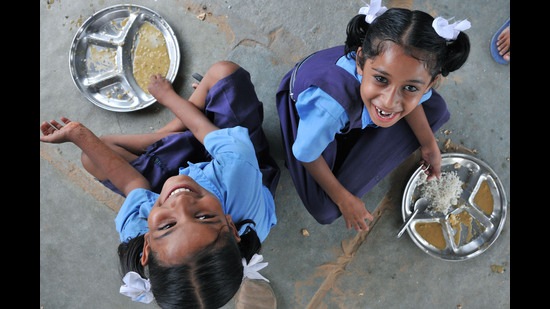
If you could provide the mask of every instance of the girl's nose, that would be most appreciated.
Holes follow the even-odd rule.
[[[399,104],[401,97],[397,87],[386,87],[383,92],[383,94],[380,101],[381,107],[385,108],[390,109]]]

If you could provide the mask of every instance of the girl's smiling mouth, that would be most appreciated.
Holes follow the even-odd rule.
[[[388,112],[384,111],[378,107],[374,105],[374,107],[377,113],[378,118],[383,121],[390,121],[394,119],[399,113],[393,112]]]
[[[186,193],[194,193],[196,192],[187,185],[180,184],[176,186],[166,195],[166,197],[163,203],[167,200],[178,195]]]
[[[180,192],[193,192],[190,189],[182,187],[183,188],[177,188],[170,193],[168,197],[170,197]]]

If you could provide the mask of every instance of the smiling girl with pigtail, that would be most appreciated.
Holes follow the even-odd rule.
[[[311,215],[321,224],[329,224],[343,215],[346,227],[358,230],[368,230],[367,220],[374,220],[360,198],[420,147],[422,158],[421,162],[430,180],[441,175],[441,153],[433,133],[451,118],[444,100],[434,89],[440,78],[460,68],[467,60],[470,49],[469,37],[463,32],[471,27],[467,20],[451,22],[441,17],[435,18],[423,11],[383,7],[380,0],[372,0],[370,5],[364,7],[348,22],[346,44],[315,52],[298,63],[282,79],[276,97],[285,154],[285,162],[300,198]]]
[[[73,143],[82,150],[82,163],[86,170],[113,191],[126,197],[115,219],[115,226],[121,241],[118,247],[122,284],[119,292],[137,302],[149,303],[154,301],[162,308],[220,308],[235,297],[236,308],[242,308],[242,304],[257,303],[260,308],[276,308],[276,299],[267,279],[257,272],[267,265],[259,253],[263,242],[277,222],[274,196],[281,172],[269,152],[269,145],[262,128],[263,104],[257,97],[249,72],[231,61],[220,61],[211,66],[188,100],[179,96],[168,80],[160,75],[152,75],[148,89],[158,102],[172,111],[176,118],[156,132],[136,135],[114,135],[99,137],[81,123],[62,117],[60,122],[54,120],[42,122],[40,141],[48,143]]]

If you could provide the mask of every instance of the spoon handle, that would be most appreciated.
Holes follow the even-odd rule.
[[[406,229],[410,224],[412,220],[417,214],[419,212],[419,208],[416,208],[408,219],[404,222],[399,230],[398,235],[397,233],[397,238],[400,238]]]

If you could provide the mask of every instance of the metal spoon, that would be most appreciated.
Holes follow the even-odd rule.
[[[428,199],[423,197],[417,200],[414,205],[414,210],[410,217],[406,219],[406,220],[400,228],[398,233],[396,238],[400,238],[411,222],[414,217],[420,212],[424,212],[428,205],[430,204]]]

